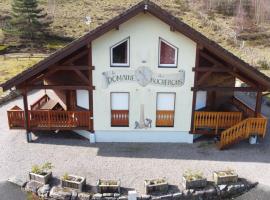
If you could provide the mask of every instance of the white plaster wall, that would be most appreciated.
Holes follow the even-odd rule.
[[[113,30],[105,34],[92,42],[92,50],[93,64],[96,68],[93,72],[93,83],[96,88],[94,91],[94,128],[96,133],[109,130],[116,134],[125,131],[146,132],[146,130],[134,130],[134,122],[140,120],[140,105],[145,104],[145,117],[153,119],[153,127],[147,130],[147,132],[157,131],[166,132],[179,132],[179,134],[188,134],[190,128],[192,105],[192,93],[191,89],[194,81],[194,74],[191,69],[195,67],[196,47],[196,43],[179,33],[170,31],[170,27],[150,14],[141,13],[120,26],[119,30]],[[130,69],[134,70],[141,66],[147,66],[155,73],[175,73],[181,70],[185,70],[185,84],[181,87],[161,87],[148,85],[144,88],[135,82],[131,83],[125,82],[113,84],[106,89],[102,88],[102,72],[115,69]],[[110,122],[110,92],[130,92],[130,122],[129,127],[111,127]],[[171,128],[155,127],[156,111],[156,100],[157,92],[176,92],[175,113],[175,126]],[[130,38],[130,68],[114,68],[110,67],[110,47],[129,36]],[[158,54],[159,36],[178,48],[178,68],[158,68]],[[148,63],[143,64],[141,60],[146,60]],[[188,138],[194,138],[190,134]]]

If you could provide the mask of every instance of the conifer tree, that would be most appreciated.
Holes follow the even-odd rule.
[[[31,40],[36,39],[40,36],[41,36],[48,32],[49,28],[49,26],[52,22],[44,11],[44,9],[43,8],[39,8],[37,0],[13,0],[12,7],[12,18],[10,22],[10,28],[11,26],[9,33],[10,33],[14,35],[18,35],[22,38],[26,38]]]

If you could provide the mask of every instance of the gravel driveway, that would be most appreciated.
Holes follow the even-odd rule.
[[[266,185],[270,186],[270,140],[268,134],[262,144],[251,146],[245,141],[225,151],[220,151],[216,149],[214,144],[203,141],[192,144],[129,144],[109,143],[89,144],[89,141],[81,138],[69,132],[63,132],[59,134],[39,133],[35,138],[34,143],[26,143],[26,137],[23,130],[9,130],[7,124],[6,110],[10,108],[14,105],[22,105],[22,100],[19,98],[11,102],[0,107],[1,116],[0,133],[0,180],[5,180],[12,176],[16,176],[26,179],[28,172],[33,164],[40,164],[46,161],[52,162],[55,167],[53,170],[54,175],[61,176],[65,172],[86,176],[88,183],[95,185],[97,179],[104,178],[121,179],[122,186],[129,188],[135,188],[141,192],[143,191],[143,180],[147,178],[163,177],[167,177],[170,183],[174,185],[179,185],[181,176],[183,172],[189,169],[196,170],[201,170],[210,180],[212,171],[227,168],[235,169],[240,175],[253,181],[257,181]],[[29,97],[29,103],[43,94],[39,93],[32,93]],[[269,107],[263,106],[263,113],[269,113]]]

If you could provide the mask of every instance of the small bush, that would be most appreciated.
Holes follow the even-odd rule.
[[[42,165],[41,166],[37,165],[33,165],[31,171],[33,173],[37,174],[41,174],[48,171],[49,170],[53,168],[53,165],[49,162],[47,162]]]
[[[270,68],[270,63],[269,63],[265,60],[260,60],[258,61],[259,69],[264,70],[269,70]]]

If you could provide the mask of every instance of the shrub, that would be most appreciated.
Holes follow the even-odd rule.
[[[41,174],[48,171],[49,170],[53,168],[53,165],[49,162],[47,162],[42,165],[41,166],[37,165],[33,165],[31,171],[33,173],[37,174]]]
[[[259,69],[266,70],[270,69],[270,64],[265,60],[260,60],[258,61]]]

